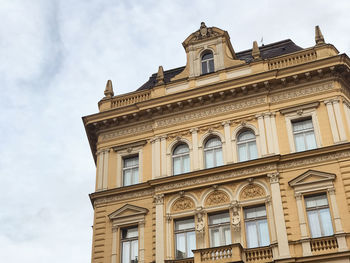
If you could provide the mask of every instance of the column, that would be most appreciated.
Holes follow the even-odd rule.
[[[233,243],[241,243],[241,217],[240,212],[241,214],[241,208],[240,204],[236,201],[230,204],[231,220],[231,226],[233,230]]]
[[[172,225],[172,218],[170,214],[167,214],[166,217],[166,227],[167,239],[166,256],[167,260],[173,259],[172,258],[172,252],[173,242]]]
[[[230,121],[226,121],[221,124],[225,127],[224,128],[225,143],[225,147],[226,163],[232,163],[233,161],[233,147],[231,141],[230,123]]]
[[[200,169],[199,161],[199,157],[198,140],[198,128],[194,128],[190,130],[190,131],[192,135],[192,139],[193,153],[193,166],[192,166],[194,171]]]
[[[156,194],[154,197],[155,206],[156,210],[156,262],[164,262],[164,211],[164,194]]]
[[[145,243],[144,236],[145,224],[144,220],[143,220],[138,223],[139,239],[139,253],[138,262],[143,263],[145,262],[144,257],[145,259]]]
[[[102,186],[103,190],[106,190],[108,187],[108,165],[109,155],[110,149],[106,149],[104,152],[104,158],[103,167],[104,165],[103,172],[103,181]]]
[[[103,189],[103,164],[104,166],[103,158],[104,156],[103,151],[98,151],[97,154],[98,161],[97,164],[98,165],[97,170],[97,179],[96,186],[97,184],[96,190],[98,191]]]
[[[340,110],[339,101],[340,100],[336,99],[334,100],[333,101],[333,105],[334,111],[336,118],[337,125],[340,137],[340,141],[346,141],[346,136],[345,129],[342,116]]]
[[[274,142],[273,137],[271,124],[270,117],[270,113],[265,113],[264,115],[264,119],[266,130],[267,146],[268,154],[273,154],[274,152]]]
[[[166,150],[166,140],[167,136],[162,136],[161,139],[161,175],[162,177],[167,176],[167,162],[166,157],[167,159]]]
[[[276,230],[274,216],[273,209],[271,201],[271,197],[270,196],[266,198],[266,202],[265,202],[267,213],[269,220],[268,220],[271,236],[271,244],[276,244],[277,243]],[[278,246],[273,246],[272,249],[274,259],[279,258],[279,253]]]
[[[347,122],[347,126],[349,130],[350,128],[350,107],[348,103],[344,101],[343,102],[343,106]]]
[[[279,253],[279,257],[281,258],[285,258],[290,257],[290,255],[287,235],[285,222],[281,196],[279,181],[279,173],[272,173],[267,175],[270,179],[271,191],[274,216],[275,216],[276,230],[278,246]]]
[[[204,212],[202,207],[200,207],[196,209],[196,220],[195,224],[196,224],[195,230],[196,236],[196,249],[206,248],[205,241],[205,224],[204,220],[205,216],[205,212]]]
[[[158,136],[155,140],[155,178],[160,177],[161,173],[161,168],[160,166],[161,162],[160,157],[161,159],[160,152],[160,139]]]
[[[276,113],[274,112],[272,113],[271,114],[271,120],[272,134],[274,142],[274,147],[275,145],[274,152],[275,154],[279,154],[279,147],[277,131],[276,120],[275,115],[276,117]]]
[[[152,179],[156,178],[155,174],[156,175],[155,169],[156,167],[155,161],[156,157],[154,156],[156,156],[155,151],[155,139],[153,138],[149,141],[151,142],[152,152],[151,158],[152,168]]]
[[[338,136],[337,126],[334,114],[332,101],[328,100],[324,101],[325,104],[326,105],[329,118],[331,129],[333,137],[334,142],[336,143],[340,141],[339,134]]]
[[[335,193],[335,189],[333,188],[328,189],[328,191],[329,195],[334,222],[335,229],[335,233],[337,240],[338,246],[338,250],[340,251],[344,251],[348,250],[347,244],[344,231],[343,230],[341,220],[339,213],[338,207],[337,205]]]
[[[256,117],[258,120],[258,125],[260,137],[261,153],[262,157],[263,156],[267,154],[266,137],[265,132],[265,128],[264,124],[263,115],[259,114],[260,115],[256,115]]]
[[[117,241],[118,229],[117,227],[113,227],[112,230],[112,248],[111,263],[116,263],[117,261]]]
[[[302,196],[300,193],[295,193],[295,195],[297,207],[299,221],[299,225],[301,234],[301,239],[303,252],[303,256],[308,256],[312,255],[309,238],[306,221],[305,219],[304,212]]]

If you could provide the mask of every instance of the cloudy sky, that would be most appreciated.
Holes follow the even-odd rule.
[[[236,52],[250,48],[254,40],[260,41],[262,37],[265,44],[289,38],[302,47],[314,46],[314,25],[320,25],[326,41],[335,45],[341,53],[350,54],[349,14],[350,1],[295,1],[223,1],[219,0],[205,1],[173,1],[73,0],[0,0],[0,146],[0,174],[2,190],[0,194],[0,255],[8,263],[20,262],[33,263],[85,263],[90,261],[93,210],[88,197],[94,188],[95,167],[83,126],[81,116],[97,112],[97,103],[102,97],[107,79],[112,79],[115,93],[119,94],[132,91],[141,86],[162,64],[165,70],[185,65],[185,53],[181,44],[188,35],[198,29],[201,21],[206,22],[207,26],[216,26],[229,32],[232,44]]]

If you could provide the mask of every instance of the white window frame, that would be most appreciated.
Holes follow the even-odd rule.
[[[133,185],[139,183],[139,162],[140,164],[139,156],[137,155],[130,155],[132,156],[127,156],[123,157],[122,180],[122,185],[125,186]],[[137,164],[132,166],[126,167],[125,164],[128,159],[135,159],[133,158],[137,158]],[[131,179],[131,184],[125,185],[125,172],[127,171],[131,171],[130,177],[131,175],[130,181]],[[136,169],[137,171],[137,177],[135,182],[133,182]]]
[[[204,165],[205,169],[213,168],[216,167],[221,166],[225,164],[224,155],[224,146],[222,141],[220,137],[218,136],[209,136],[205,141],[203,147],[203,151]],[[211,151],[214,153],[220,148],[221,150],[222,160],[222,164],[220,165],[217,164],[216,156],[217,155],[213,154],[213,160],[214,166],[212,167],[207,167],[206,158],[206,156],[207,152]],[[208,148],[206,146],[209,140],[214,139],[214,138],[218,139],[221,143],[221,147],[217,146]]]
[[[131,248],[131,244],[135,241],[137,241],[137,251],[139,250],[138,246],[139,240],[138,226],[130,226],[132,227],[127,227],[121,228],[120,235],[121,235],[120,240],[120,259],[121,263],[124,263],[123,260],[124,254],[125,252],[123,247],[124,243],[129,243],[130,245],[128,253],[130,258],[131,258],[131,252],[132,254]],[[137,229],[137,236],[135,237],[127,238],[123,238],[123,231],[128,230],[130,229]],[[126,263],[138,262],[139,260],[139,256],[137,252],[136,260],[130,260],[130,262],[125,262]]]
[[[266,221],[266,223],[268,230],[269,235],[268,236],[268,245],[264,245],[267,246],[271,244],[271,243],[269,224],[268,218],[266,205],[264,204],[258,204],[260,205],[248,206],[243,208],[243,212],[245,229],[246,242],[247,248],[257,248],[255,247],[248,247],[248,243],[247,226],[247,222],[255,222],[257,231],[257,235],[258,245],[257,247],[262,247],[260,237],[259,231],[260,233],[260,227],[256,224],[261,221]],[[256,217],[252,218],[246,218],[246,210],[249,209],[257,208],[259,207],[264,207],[265,209],[265,216]]]
[[[187,143],[182,142],[177,144],[176,144],[174,148],[173,147],[172,156],[172,175],[178,175],[185,173],[187,173],[191,171],[191,168],[190,149]],[[175,165],[174,164],[174,159],[176,158],[180,158],[181,172],[176,174],[175,174],[174,169]],[[181,146],[182,145],[186,145],[188,150],[188,152],[184,153],[176,154],[175,156],[174,151],[175,151],[177,147]],[[187,157],[188,157],[189,161],[189,169],[188,171],[184,171],[184,158]]]
[[[116,187],[122,187],[123,185],[123,176],[124,158],[126,158],[138,155],[139,165],[138,164],[139,169],[138,173],[138,180],[137,184],[143,181],[143,149],[144,145],[148,142],[144,141],[141,141],[136,143],[125,145],[113,147],[113,149],[116,153],[116,159],[117,157],[116,164],[117,168],[116,175],[117,180],[116,181]]]
[[[237,149],[237,158],[240,163],[243,160],[240,160],[240,155],[239,146],[241,145],[245,145],[245,148],[244,148],[247,153],[248,159],[243,161],[247,161],[259,158],[258,148],[257,143],[257,138],[253,130],[249,129],[243,129],[245,130],[241,130],[237,135]],[[256,158],[252,158],[248,155],[250,155],[250,153],[248,150],[248,144],[252,142],[255,142],[256,152]],[[251,139],[243,141],[239,141],[239,136],[245,132],[249,132],[253,134],[254,135],[254,139]]]
[[[280,110],[281,113],[285,116],[287,132],[289,141],[290,149],[292,153],[296,152],[292,122],[296,122],[299,120],[308,119],[306,118],[311,118],[313,126],[316,143],[317,148],[320,148],[322,146],[321,139],[320,130],[318,122],[317,113],[317,108],[319,105],[318,101],[317,103],[312,103],[295,107]]]
[[[204,75],[209,74],[215,72],[215,67],[214,54],[212,50],[206,49],[207,50],[203,51],[200,57],[201,58],[200,61],[201,75]],[[204,56],[208,54],[211,54],[212,56],[212,58],[207,59],[203,59]],[[203,61],[205,64],[207,72],[205,74],[203,71]],[[213,67],[213,71],[210,71],[210,63],[212,60]]]
[[[225,244],[226,242],[224,233],[224,229],[228,228],[230,233],[230,240],[232,244],[232,235],[231,226],[230,212],[228,211],[218,211],[218,212],[211,214],[208,215],[208,223],[209,233],[210,247],[214,247],[213,244],[212,231],[215,229],[219,229],[220,243],[219,247],[220,246],[228,245],[230,244]],[[229,220],[228,222],[224,223],[214,224],[210,224],[210,217],[213,216],[222,214],[226,214],[227,213]]]
[[[175,255],[175,259],[183,259],[193,257],[193,255],[191,256],[187,254],[188,246],[188,239],[187,234],[191,232],[193,232],[195,236],[195,243],[196,241],[195,222],[194,216],[189,218],[180,218],[174,219],[174,233]],[[185,240],[186,253],[185,257],[178,257],[176,253],[177,249],[177,235],[179,234],[184,234],[186,235]],[[192,228],[185,229],[181,230],[176,230],[176,222],[187,220],[192,218],[194,227]],[[197,247],[193,248],[196,249],[196,248]]]

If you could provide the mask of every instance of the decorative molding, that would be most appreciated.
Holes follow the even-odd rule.
[[[279,183],[279,173],[277,172],[275,173],[271,173],[267,174],[267,177],[270,178],[270,182],[271,184],[275,183]]]
[[[97,198],[98,199],[94,201],[94,205],[104,204],[112,202],[125,200],[127,199],[131,199],[149,196],[150,198],[154,192],[154,189],[144,189],[146,190],[142,190],[133,192],[119,193],[113,196],[109,197]]]
[[[266,195],[265,192],[262,187],[261,187],[256,184],[251,184],[251,183],[244,187],[245,188],[241,191],[240,196],[240,200],[254,199],[256,198],[263,197]]]
[[[194,209],[195,207],[194,203],[190,198],[186,197],[181,197],[177,200],[176,200],[172,206],[171,210],[172,212],[176,212],[186,210]]]
[[[326,83],[322,85],[317,85],[306,87],[296,89],[292,89],[288,91],[278,92],[280,93],[275,94],[270,97],[271,102],[278,102],[295,98],[300,97],[307,96],[324,91],[330,90],[334,88],[334,86],[332,82],[328,83]]]
[[[228,195],[224,192],[219,190],[215,190],[206,198],[205,205],[207,206],[211,206],[223,203],[228,203],[230,199]]]
[[[132,150],[132,148],[140,147],[144,146],[147,142],[147,140],[143,140],[133,143],[123,145],[112,147],[112,148],[115,152],[127,149],[128,152],[131,152]]]
[[[196,227],[196,231],[200,233],[204,233],[205,229],[204,219],[205,213],[202,207],[200,207],[196,209],[197,222]]]
[[[195,119],[201,119],[206,118],[228,112],[235,111],[267,103],[267,100],[265,96],[247,99],[243,101],[239,101],[228,104],[214,106],[204,109],[182,113],[165,118],[161,119],[155,120],[155,127],[166,127],[175,125],[181,123],[194,120]]]
[[[154,202],[156,205],[163,205],[164,201],[164,194],[157,194],[153,196]]]
[[[152,123],[146,123],[144,124],[138,125],[121,128],[112,132],[105,133],[101,134],[101,141],[105,141],[119,137],[124,136],[131,134],[133,134],[134,135],[143,133],[147,131],[151,131],[153,127]]]
[[[230,209],[232,213],[232,222],[231,222],[233,229],[235,232],[239,232],[241,229],[241,225],[240,210],[240,206],[238,202],[236,201],[230,205]]]

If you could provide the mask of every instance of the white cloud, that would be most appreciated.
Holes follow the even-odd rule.
[[[8,263],[23,261],[30,263],[63,262],[90,262],[91,240],[92,208],[87,194],[93,191],[95,174],[93,160],[80,116],[97,112],[97,101],[102,98],[106,79],[112,79],[117,94],[133,91],[146,82],[151,74],[157,71],[159,64],[169,69],[186,65],[185,53],[181,44],[189,34],[196,30],[202,20],[209,26],[216,26],[228,31],[234,48],[238,51],[251,48],[253,40],[260,40],[263,35],[265,44],[291,37],[299,46],[308,47],[314,45],[314,26],[319,23],[327,42],[333,43],[342,52],[350,53],[350,37],[347,32],[349,1],[338,1],[336,6],[328,1],[261,1],[257,2],[227,1],[124,1],[102,0],[48,1],[2,0],[0,7],[0,87],[1,91],[0,102],[2,106],[0,118],[0,174],[4,190],[0,192],[1,207],[0,216],[0,251]]]

